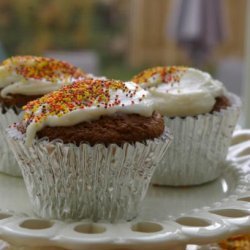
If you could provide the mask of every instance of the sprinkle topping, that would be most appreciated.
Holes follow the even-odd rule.
[[[165,83],[170,84],[174,83],[179,82],[182,76],[188,68],[181,66],[159,67],[161,66],[157,67],[156,67],[148,69],[144,71],[133,77],[132,81],[136,83],[147,83],[149,80],[153,82],[154,83]]]
[[[59,79],[72,78],[78,79],[86,74],[80,70],[80,69],[74,66],[69,63],[51,58],[31,56],[16,56],[5,60],[2,63],[7,69],[10,73],[14,71],[17,74],[22,76],[26,80],[31,78],[32,79],[39,80],[44,79],[51,82],[55,82]]]
[[[164,116],[173,117],[180,116],[178,117],[195,116],[201,114],[209,113],[212,109],[215,103],[217,97],[223,95],[223,84],[220,82],[212,78],[210,74],[206,73],[194,68],[174,66],[168,66],[164,67],[157,67],[145,70],[133,78],[132,81],[136,83],[150,92],[155,101],[155,109]]]
[[[30,102],[22,108],[25,110],[24,119],[27,125],[31,123],[39,123],[45,120],[50,116],[61,117],[76,110],[81,110],[94,108],[99,109],[109,109],[113,107],[124,107],[123,99],[126,101],[125,105],[131,105],[135,104],[134,97],[137,93],[138,96],[138,89],[140,89],[140,94],[136,100],[141,103],[145,97],[146,92],[137,85],[133,84],[133,88],[129,88],[124,82],[116,80],[83,79],[74,82],[73,84],[65,86],[58,90],[48,94],[36,100]]]

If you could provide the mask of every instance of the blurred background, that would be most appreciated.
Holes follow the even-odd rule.
[[[98,75],[104,75],[111,78],[127,80],[144,68],[159,65],[186,65],[196,67],[209,72],[215,77],[223,81],[229,90],[239,95],[246,91],[244,85],[245,52],[247,0],[153,0],[29,0],[0,0],[0,61],[12,55],[21,54],[44,55],[67,60],[89,72]]]

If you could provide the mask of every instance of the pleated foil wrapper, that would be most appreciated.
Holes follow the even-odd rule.
[[[231,106],[226,109],[210,114],[200,115],[193,117],[179,118],[181,117],[172,118],[164,117],[165,124],[170,130],[174,137],[173,142],[164,156],[154,174],[152,180],[152,184],[172,186],[184,186],[197,185],[212,181],[219,177],[222,173],[224,168],[224,164],[233,131],[236,125],[240,112],[241,101],[235,94],[228,94],[227,96],[230,100]]]
[[[22,176],[21,171],[10,149],[6,139],[6,131],[5,131],[8,126],[19,120],[19,119],[21,115],[21,109],[17,108],[18,107],[8,108],[8,109],[1,106],[0,107],[0,134],[1,138],[0,143],[0,172],[10,175],[15,176]]]
[[[99,144],[93,146],[83,143],[79,146],[72,144],[63,144],[60,140],[50,142],[45,139],[36,140],[31,147],[27,147],[15,128],[10,128],[8,131],[8,140],[10,145],[21,168],[25,183],[34,212],[40,217],[66,220],[71,219],[76,220],[86,218],[91,219],[95,221],[102,220],[113,222],[120,220],[131,220],[136,217],[140,209],[140,205],[146,194],[151,179],[155,169],[162,157],[165,153],[172,139],[171,135],[167,132],[160,138],[153,140],[149,140],[144,143],[136,143],[133,145],[125,142],[122,147],[115,144],[107,146]]]

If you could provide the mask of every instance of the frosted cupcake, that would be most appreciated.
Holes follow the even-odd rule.
[[[232,133],[235,127],[240,111],[240,102],[239,98],[226,90],[222,83],[212,78],[209,74],[196,69],[184,67],[157,67],[145,70],[131,80],[149,91],[154,98],[157,110],[164,116],[165,123],[170,129],[174,136],[174,140],[157,169],[152,180],[154,184],[175,186],[194,185],[205,183],[214,180],[221,175],[231,138]]]
[[[157,164],[165,153],[171,137],[164,130],[164,122],[162,116],[154,110],[154,104],[148,92],[142,89],[134,83],[111,80],[95,80],[85,79],[74,83],[28,104],[24,108],[24,118],[22,122],[14,125],[8,129],[9,142],[22,171],[30,199],[33,205],[34,210],[38,215],[46,218],[69,219],[89,218],[95,220],[103,219],[113,222],[119,220],[132,220],[138,213],[141,202],[145,195],[153,173]]]
[[[1,105],[0,122],[0,131],[2,139],[0,145],[0,171],[15,176],[20,176],[21,173],[7,145],[5,138],[5,130],[8,125],[18,120],[18,116],[20,116],[22,106],[26,104],[30,101],[39,98],[45,94],[55,90],[65,84],[69,84],[74,80],[85,76],[85,73],[76,67],[66,62],[50,58],[30,56],[15,56],[17,57],[12,57],[2,62],[0,66],[0,101]]]

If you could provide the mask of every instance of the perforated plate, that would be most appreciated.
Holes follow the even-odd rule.
[[[37,218],[32,212],[23,181],[17,178],[0,175],[0,238],[13,244],[21,246],[54,246],[72,249],[135,249],[139,248],[150,249],[165,249],[169,246],[182,248],[185,244],[204,244],[217,241],[234,233],[240,233],[249,232],[250,228],[250,130],[242,130],[235,133],[223,174],[218,180],[201,186],[185,188],[151,187],[144,202],[140,216],[135,220],[127,223],[109,224],[102,222],[96,223],[86,220],[75,222],[50,221]]]

